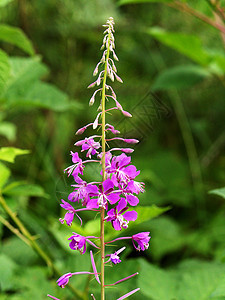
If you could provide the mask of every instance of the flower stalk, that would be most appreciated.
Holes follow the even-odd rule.
[[[75,143],[75,147],[82,147],[81,152],[87,151],[86,156],[89,159],[84,161],[79,157],[78,152],[71,152],[72,160],[73,164],[65,169],[68,175],[73,177],[76,184],[70,185],[75,189],[68,196],[68,201],[80,203],[86,207],[76,209],[70,204],[62,199],[61,207],[65,209],[66,213],[64,219],[60,218],[60,222],[71,226],[75,215],[79,219],[82,226],[82,218],[77,214],[88,210],[100,213],[100,233],[99,237],[93,236],[82,236],[74,232],[68,239],[70,250],[78,250],[82,255],[86,253],[87,245],[99,249],[101,265],[98,273],[92,250],[90,251],[90,255],[93,272],[69,272],[60,277],[57,282],[59,286],[64,288],[73,275],[79,275],[83,274],[94,275],[96,281],[101,287],[101,300],[105,300],[105,287],[112,287],[125,281],[130,280],[139,273],[137,272],[120,279],[113,283],[105,283],[105,265],[109,263],[116,265],[122,262],[119,255],[127,247],[123,247],[112,253],[107,253],[109,248],[107,244],[122,240],[132,240],[133,245],[136,250],[141,251],[148,249],[150,237],[148,232],[139,233],[129,237],[122,237],[109,241],[105,241],[105,222],[111,222],[113,228],[117,231],[128,228],[129,221],[135,221],[138,215],[136,211],[129,208],[137,206],[139,202],[138,197],[134,195],[144,192],[144,183],[135,181],[136,176],[140,173],[133,164],[131,166],[131,158],[125,154],[131,154],[134,150],[130,148],[114,148],[110,147],[111,141],[117,140],[123,143],[134,144],[138,143],[138,140],[132,138],[112,137],[106,138],[106,134],[111,134],[116,135],[120,133],[113,125],[106,123],[106,113],[120,110],[125,117],[133,117],[130,113],[124,110],[122,106],[119,102],[113,88],[107,82],[108,77],[112,82],[116,80],[121,83],[124,81],[117,75],[117,69],[113,60],[118,60],[115,52],[114,33],[114,19],[110,17],[105,26],[102,49],[103,54],[93,73],[94,76],[98,75],[97,79],[87,87],[101,86],[93,94],[89,102],[90,106],[94,105],[96,98],[100,96],[100,103],[95,121],[86,125],[78,130],[76,134],[83,134],[88,127],[92,126],[94,130],[101,128],[101,136],[97,135],[93,135],[87,138],[80,140]],[[87,162],[98,162],[101,166],[101,173],[102,178],[101,182],[94,180],[88,183],[82,179],[83,173]],[[124,295],[119,298],[120,300],[125,299],[139,290],[139,287]],[[101,243],[96,245],[93,240],[99,239]],[[106,99],[109,104],[106,110]],[[91,294],[91,298],[95,299],[95,295]],[[101,138],[101,143],[95,140]],[[95,159],[91,158],[94,156],[98,157]],[[56,299],[49,295],[49,298]],[[86,285],[85,292],[88,290]],[[114,154],[114,152],[123,154]]]
[[[107,47],[107,52],[105,62],[104,74],[102,88],[102,98],[101,100],[102,114],[102,157],[101,161],[102,165],[102,182],[104,182],[106,178],[105,166],[106,164],[105,160],[106,146],[106,132],[105,127],[106,121],[105,116],[106,118],[105,103],[105,92],[106,88],[107,72],[107,67],[109,58],[110,50],[110,46],[111,30],[109,33]],[[102,206],[100,211],[101,213],[100,223],[101,222],[100,226],[101,230],[100,234],[101,244],[101,300],[105,300],[105,247],[104,232],[105,232],[104,228],[105,208],[103,207]]]

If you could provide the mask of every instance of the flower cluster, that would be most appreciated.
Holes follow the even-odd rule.
[[[126,139],[116,136],[109,138],[105,136],[109,133],[115,135],[119,134],[119,131],[114,128],[114,126],[105,122],[105,114],[114,110],[119,110],[124,115],[128,117],[132,117],[130,113],[124,110],[117,97],[112,87],[106,83],[107,77],[112,81],[116,80],[122,83],[122,79],[117,75],[117,71],[114,60],[119,61],[115,52],[114,29],[114,19],[110,17],[105,26],[103,44],[102,46],[103,54],[93,73],[97,78],[89,87],[100,87],[93,94],[88,105],[94,105],[98,94],[101,98],[97,116],[93,122],[79,129],[76,133],[79,135],[84,133],[88,127],[102,130],[102,135],[95,135],[83,138],[75,143],[75,147],[81,147],[81,152],[85,152],[86,160],[82,160],[78,152],[71,152],[72,160],[73,164],[66,168],[65,172],[74,179],[73,190],[68,197],[68,202],[62,199],[61,207],[66,210],[64,218],[60,218],[60,222],[71,226],[75,215],[79,219],[82,226],[82,220],[78,213],[89,210],[95,212],[100,212],[101,216],[101,225],[104,229],[104,222],[111,222],[113,228],[117,231],[128,228],[129,224],[137,219],[138,215],[134,208],[139,204],[138,195],[144,192],[144,183],[136,181],[136,178],[140,173],[131,162],[131,158],[127,154],[132,153],[133,149],[125,146],[118,148],[110,148],[110,141],[118,140],[122,143],[131,145],[139,142],[135,139]],[[105,254],[105,246],[116,241],[123,240],[131,240],[135,249],[139,251],[148,249],[150,237],[148,232],[139,233],[132,236],[119,237],[111,241],[104,241],[104,230],[100,237],[90,236],[85,237],[73,232],[69,239],[69,247],[73,250],[78,250],[82,254],[86,253],[87,243],[104,253],[102,264],[110,263],[117,264],[121,262],[119,255],[126,248],[124,247],[110,254]],[[114,285],[138,274],[136,273],[131,275],[115,283],[106,285],[104,282],[104,274],[100,274],[101,282],[94,261],[92,252],[90,252],[93,269],[93,273],[87,272],[65,273],[57,282],[59,286],[64,287],[69,281],[71,276],[81,274],[94,274],[96,279],[99,284],[106,286]],[[102,182],[93,181],[88,183],[82,179],[85,169],[86,164],[95,162],[101,166]],[[118,299],[124,299],[140,289],[136,289]],[[82,207],[76,209],[71,205],[75,202]],[[112,103],[111,107],[105,109],[105,99],[108,104]],[[101,240],[101,245],[99,246],[98,240]],[[52,296],[48,296],[54,299],[58,299]]]

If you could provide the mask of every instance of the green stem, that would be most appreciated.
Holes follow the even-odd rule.
[[[17,236],[25,243],[29,246],[31,246],[29,240],[25,237],[23,236],[25,235],[21,234],[19,230],[11,225],[10,223],[1,216],[0,217],[0,222],[4,225],[12,232]]]
[[[107,51],[105,63],[104,73],[102,89],[102,99],[101,103],[102,109],[102,160],[101,158],[102,166],[102,181],[106,180],[105,165],[106,142],[105,131],[105,123],[106,125],[105,118],[105,91],[106,87],[107,71],[107,65],[109,57],[110,51],[109,45],[110,41],[111,33],[109,33],[108,40]],[[105,281],[104,283],[105,275],[104,269],[105,261],[105,252],[104,231],[104,218],[105,210],[102,206],[101,209],[101,230],[100,234],[101,240],[101,300],[105,300]]]
[[[25,243],[25,239],[29,244],[38,254],[45,262],[49,268],[59,276],[61,276],[61,272],[56,268],[51,259],[39,246],[32,235],[30,233],[26,228],[24,225],[16,215],[10,208],[7,204],[5,200],[1,194],[0,197],[0,202],[2,206],[5,211],[10,217],[18,227],[21,233],[17,234]],[[83,294],[72,286],[68,284],[68,286],[73,293],[79,298],[77,299],[84,299]],[[16,229],[12,226],[16,231],[18,229]],[[23,236],[23,238],[20,237]],[[13,232],[16,234],[14,231]]]

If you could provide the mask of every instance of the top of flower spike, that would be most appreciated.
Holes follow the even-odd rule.
[[[110,29],[110,31],[111,29],[113,33],[114,31],[114,27],[115,23],[113,17],[109,17],[109,18],[106,23],[106,24],[101,26],[105,27],[109,27]],[[106,31],[109,29],[107,29],[104,33],[109,31]]]

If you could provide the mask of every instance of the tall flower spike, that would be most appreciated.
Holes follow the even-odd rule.
[[[109,221],[115,230],[127,229],[129,221],[135,221],[137,218],[137,212],[128,208],[136,206],[139,202],[137,195],[144,192],[144,183],[135,181],[136,176],[140,173],[135,166],[131,164],[131,158],[127,155],[135,151],[131,148],[110,148],[110,141],[117,140],[132,145],[138,143],[138,140],[134,138],[110,137],[105,135],[116,135],[120,133],[114,126],[106,122],[106,113],[109,114],[119,110],[125,117],[133,117],[130,113],[125,110],[118,100],[115,92],[108,82],[116,80],[122,83],[122,79],[117,74],[117,68],[114,62],[119,60],[115,53],[114,22],[113,18],[109,18],[104,26],[105,28],[102,46],[103,53],[101,58],[94,70],[93,74],[97,79],[87,87],[89,88],[98,87],[91,96],[89,103],[90,107],[99,98],[100,101],[94,121],[80,128],[75,134],[81,135],[88,128],[98,129],[98,133],[89,137],[86,137],[76,142],[75,146],[82,147],[81,152],[85,150],[87,159],[84,161],[80,158],[78,152],[71,151],[72,160],[73,164],[65,169],[68,175],[72,175],[76,184],[70,185],[74,188],[69,194],[68,199],[74,205],[82,205],[82,208],[75,208],[69,203],[63,200],[60,206],[66,210],[64,218],[59,220],[63,223],[71,227],[74,216],[79,217],[82,226],[82,221],[77,213],[88,210],[94,213],[94,211],[100,213],[100,233],[99,237],[93,236],[83,236],[74,232],[68,237],[70,250],[78,250],[81,254],[90,253],[91,263],[93,268],[93,272],[69,272],[60,277],[57,281],[58,285],[63,288],[67,285],[72,275],[93,274],[96,280],[101,286],[101,300],[105,300],[105,287],[110,286],[114,286],[132,278],[139,273],[134,273],[113,283],[105,284],[105,267],[106,263],[111,262],[114,267],[121,262],[119,254],[126,249],[123,247],[113,253],[107,254],[105,247],[116,241],[131,240],[135,249],[139,251],[149,249],[150,232],[143,232],[126,237],[120,237],[110,241],[105,241],[105,222]],[[86,182],[82,177],[85,170],[86,163],[92,163],[96,161],[101,168],[100,174],[102,177],[101,181],[94,179],[90,182]],[[101,258],[101,269],[99,274],[97,271],[92,250],[87,251],[87,247],[93,247],[99,250]],[[116,300],[126,299],[140,289],[136,288]],[[100,247],[93,242],[92,239],[100,239]],[[80,300],[83,296],[77,291],[77,296]],[[51,299],[60,300],[54,296],[48,295]],[[94,294],[90,296],[95,300]],[[109,107],[106,108],[106,100]],[[101,127],[101,136],[99,133]]]

